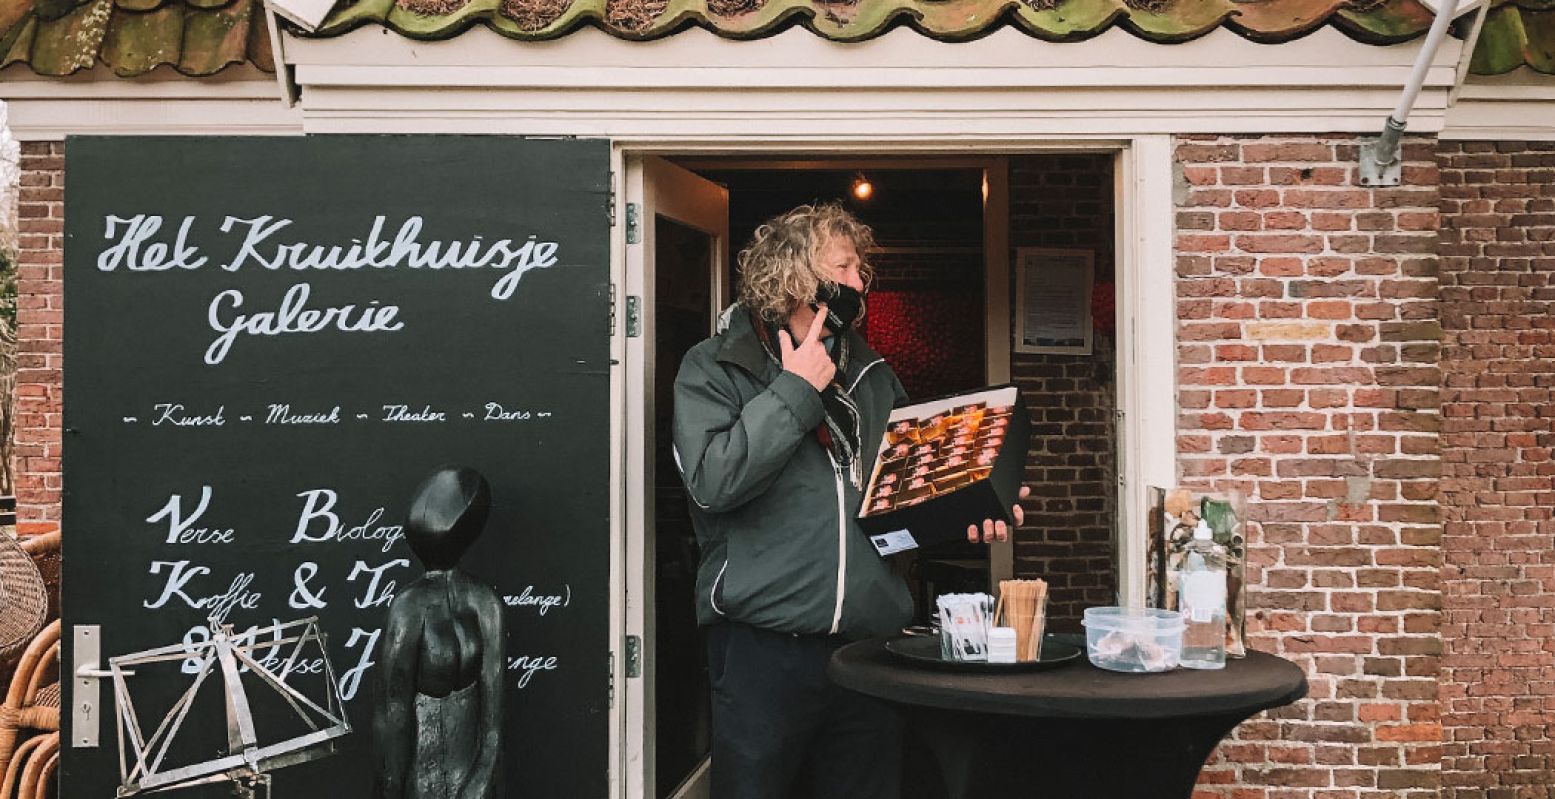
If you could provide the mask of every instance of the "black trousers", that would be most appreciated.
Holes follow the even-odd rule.
[[[712,692],[712,799],[900,799],[901,727],[895,712],[884,704],[833,685],[824,672],[831,653],[846,642],[838,636],[793,636],[734,623],[723,623],[707,628],[707,641]]]

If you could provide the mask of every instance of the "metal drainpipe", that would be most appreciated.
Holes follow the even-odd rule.
[[[1359,183],[1366,186],[1397,186],[1401,181],[1400,138],[1406,127],[1407,120],[1440,45],[1454,17],[1459,0],[1442,0],[1396,108],[1386,120],[1384,128],[1379,138],[1364,140],[1360,147],[1359,162]]]

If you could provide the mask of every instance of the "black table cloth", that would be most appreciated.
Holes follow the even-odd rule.
[[[1293,663],[1256,651],[1218,671],[1178,670],[1157,674],[1120,674],[1099,669],[1083,660],[1055,670],[1007,674],[980,674],[931,670],[903,662],[886,651],[882,639],[850,644],[834,653],[827,672],[838,685],[892,703],[936,755],[951,799],[999,795],[1099,799],[1189,799],[1202,765],[1219,741],[1238,724],[1261,711],[1296,701],[1307,694],[1305,675]]]

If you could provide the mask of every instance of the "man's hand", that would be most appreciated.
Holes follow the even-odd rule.
[[[793,344],[792,336],[787,329],[779,330],[779,340],[783,370],[794,373],[804,379],[818,391],[824,391],[831,383],[837,368],[820,339],[828,309],[823,305],[817,313],[805,338],[797,348]]]
[[[967,540],[972,543],[992,543],[996,541],[1001,542],[1008,540],[1010,530],[1003,520],[984,519],[981,525],[969,525],[967,529]],[[1021,527],[1024,522],[1024,514],[1022,506],[1018,502],[1012,508],[1012,515],[1015,527]],[[1019,492],[1019,499],[1026,499],[1030,493],[1030,487],[1022,486]],[[981,536],[978,534],[981,528]]]

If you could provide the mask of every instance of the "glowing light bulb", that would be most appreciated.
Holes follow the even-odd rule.
[[[873,194],[874,188],[871,182],[866,178],[861,175],[854,182],[852,188],[852,192],[855,198],[859,200],[867,200],[871,198]]]

